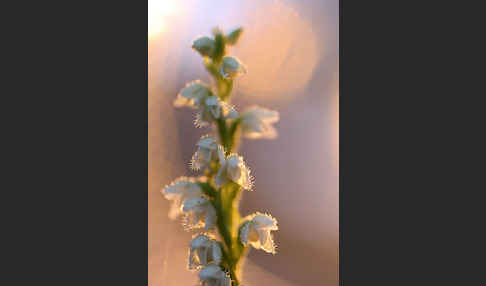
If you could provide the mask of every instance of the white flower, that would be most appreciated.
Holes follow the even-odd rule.
[[[212,93],[208,86],[199,80],[195,80],[186,84],[186,85],[180,92],[173,103],[175,107],[181,107],[185,106],[195,108],[200,106],[209,95],[210,97]]]
[[[207,135],[201,137],[197,144],[198,148],[193,156],[191,161],[191,165],[192,169],[196,170],[203,169],[209,166],[209,165],[213,160],[217,160],[218,156],[217,151],[218,147],[217,140]]]
[[[189,83],[180,91],[173,103],[175,107],[182,107],[199,108],[200,110],[196,116],[195,124],[199,127],[207,126],[213,121],[222,117],[227,118],[236,118],[239,116],[234,107],[225,102],[221,101],[216,95],[214,95],[207,85],[198,80]]]
[[[253,179],[250,174],[250,169],[246,165],[242,157],[236,154],[232,154],[225,158],[224,152],[222,148],[218,148],[218,154],[220,163],[220,167],[217,174],[215,178],[215,183],[217,186],[221,186],[231,181],[239,185],[243,188],[247,190],[251,190],[253,183]]]
[[[216,96],[209,96],[204,99],[204,100],[202,105],[200,106],[201,110],[197,115],[196,120],[195,124],[199,127],[206,126],[215,119],[216,119],[220,118],[221,112],[221,107],[219,98]]]
[[[197,197],[188,200],[184,202],[182,210],[185,214],[185,225],[186,229],[190,230],[192,229],[203,228],[207,231],[214,227],[216,220],[216,212],[210,201],[203,197]]]
[[[262,138],[265,139],[273,139],[277,137],[277,132],[272,124],[279,121],[279,112],[271,110],[257,106],[252,106],[243,113],[241,121],[242,133],[244,137],[254,139]]]
[[[262,214],[258,212],[246,218],[247,220],[240,229],[240,236],[241,242],[245,245],[249,244],[257,249],[261,249],[269,253],[275,254],[276,245],[273,240],[272,234],[269,232],[273,231],[278,230],[277,220],[271,216],[267,214]]]
[[[201,234],[195,237],[194,237],[190,244],[189,265],[189,269],[196,269],[202,266],[206,266],[212,263],[216,265],[220,265],[222,258],[222,251],[217,241],[211,238],[204,234]]]
[[[161,192],[165,197],[167,199],[173,201],[171,208],[169,212],[169,218],[174,219],[182,213],[182,206],[184,203],[186,201],[193,198],[200,197],[203,193],[198,184],[196,184],[197,180],[193,178],[184,177],[180,177],[170,184],[164,187]]]
[[[215,48],[215,44],[214,40],[208,37],[204,36],[197,39],[193,42],[192,48],[198,51],[201,55],[206,56],[210,56],[212,55]]]
[[[199,127],[208,126],[210,122],[220,118],[221,116],[224,118],[234,118],[238,117],[238,113],[234,109],[232,106],[227,103],[220,100],[216,95],[206,97],[203,101],[203,104],[200,105],[201,111],[197,114],[195,124]]]
[[[223,77],[227,78],[230,77],[235,77],[239,75],[246,74],[247,71],[245,66],[242,64],[240,60],[234,57],[229,56],[225,57],[224,57],[221,65],[219,71]]]
[[[220,267],[215,265],[211,264],[202,269],[199,274],[199,277],[202,283],[202,286],[230,286],[231,284],[231,280],[228,274],[222,271]]]

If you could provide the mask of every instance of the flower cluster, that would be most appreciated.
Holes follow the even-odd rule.
[[[173,219],[183,215],[185,230],[201,230],[205,232],[195,235],[190,243],[188,269],[199,271],[199,278],[202,286],[223,286],[240,285],[239,266],[248,250],[248,246],[275,254],[276,247],[271,231],[278,231],[277,220],[270,215],[257,212],[241,219],[238,208],[242,190],[253,190],[253,178],[243,157],[234,152],[239,131],[244,138],[257,139],[276,139],[277,133],[273,126],[279,119],[279,112],[256,106],[249,107],[240,115],[229,102],[234,79],[246,73],[247,69],[237,57],[225,56],[227,46],[236,44],[242,32],[241,28],[225,34],[219,29],[213,30],[214,38],[200,37],[194,41],[192,48],[203,56],[206,68],[215,80],[215,89],[199,80],[188,83],[179,93],[173,103],[175,107],[188,107],[197,110],[195,123],[199,127],[212,127],[213,133],[205,135],[200,138],[190,164],[193,171],[202,171],[204,175],[197,177],[180,177],[162,189],[162,194],[172,202],[169,217]],[[216,239],[215,232],[219,233],[220,241]]]
[[[181,90],[174,102],[174,107],[181,107],[185,106],[196,109],[200,111],[197,113],[195,122],[198,127],[208,126],[213,121],[222,118],[234,118],[238,117],[238,114],[231,105],[221,100],[215,95],[212,92],[207,86],[199,80],[197,80],[187,84],[185,88]]]

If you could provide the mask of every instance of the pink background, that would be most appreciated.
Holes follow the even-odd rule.
[[[193,233],[184,232],[179,221],[170,221],[167,216],[169,204],[160,194],[160,188],[180,175],[197,176],[187,167],[199,137],[209,132],[207,128],[196,129],[193,124],[194,111],[187,109],[174,109],[170,103],[187,81],[198,79],[210,81],[202,65],[202,58],[190,49],[191,41],[199,35],[209,35],[212,27],[220,25],[225,31],[240,25],[246,29],[240,43],[229,53],[240,58],[248,67],[248,74],[237,79],[232,103],[240,110],[249,105],[256,104],[280,111],[280,122],[275,124],[280,136],[275,140],[244,140],[239,152],[245,159],[255,178],[255,192],[244,192],[241,209],[243,215],[258,211],[270,213],[278,219],[280,230],[274,233],[278,249],[276,256],[252,249],[244,268],[244,285],[326,285],[333,286],[338,284],[338,124],[338,22],[339,16],[338,1],[273,1],[269,0],[223,1],[199,1],[149,0],[149,190],[149,272],[149,286],[197,285],[197,274],[187,270],[188,244]]]

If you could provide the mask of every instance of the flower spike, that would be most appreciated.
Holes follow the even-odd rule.
[[[252,190],[254,183],[251,173],[242,156],[232,152],[239,144],[241,137],[255,139],[259,138],[270,139],[277,137],[277,132],[273,126],[279,119],[278,112],[254,105],[240,115],[230,102],[235,78],[247,73],[247,68],[237,57],[226,56],[229,46],[236,45],[243,32],[242,27],[225,34],[222,29],[214,28],[212,37],[202,36],[193,41],[192,48],[203,57],[205,67],[212,77],[214,87],[198,80],[187,83],[179,92],[173,102],[174,107],[186,107],[196,110],[195,125],[199,127],[210,127],[213,133],[200,137],[190,163],[191,169],[197,171],[202,170],[204,175],[199,177],[179,177],[160,191],[165,198],[171,201],[169,217],[173,219],[182,215],[185,230],[199,230],[189,244],[188,269],[199,271],[200,286],[241,286],[239,266],[247,253],[246,249],[250,245],[254,248],[275,254],[276,248],[271,231],[277,230],[277,220],[268,214],[256,213],[241,219],[239,212],[239,203],[241,196],[241,189]]]

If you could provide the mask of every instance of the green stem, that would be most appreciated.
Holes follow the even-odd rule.
[[[244,253],[244,247],[239,240],[239,230],[238,225],[241,219],[238,208],[239,196],[241,189],[236,183],[229,183],[213,193],[210,189],[207,192],[214,195],[212,202],[215,208],[217,216],[217,228],[224,242],[223,253],[223,264],[227,269],[230,275],[233,286],[239,286],[238,273],[238,263]],[[224,78],[219,72],[218,68],[225,53],[225,46],[223,34],[215,34],[215,43],[216,49],[212,57],[212,61],[206,58],[204,61],[206,68],[213,77],[217,85],[218,93],[218,97],[222,100],[228,102],[233,86],[233,80]],[[229,126],[224,118],[218,118],[216,122],[220,141],[224,148],[226,156],[230,154],[234,146],[235,134],[239,119],[234,122]]]
[[[223,197],[223,187],[217,193],[213,204],[216,210],[217,216],[217,228],[223,239],[224,243],[226,247],[222,249],[225,262],[227,264],[230,277],[233,282],[233,285],[239,285],[239,281],[236,272],[238,262],[240,258],[239,252],[235,253],[233,245],[234,243],[239,244],[235,240],[232,234],[232,228],[234,225],[235,217],[229,214],[233,213],[233,208],[228,206],[228,204]],[[226,198],[233,204],[234,200],[237,196],[230,194],[230,198]],[[231,189],[226,190],[231,192]]]
[[[240,260],[243,253],[242,249],[242,245],[239,241],[239,231],[240,215],[238,209],[239,196],[241,192],[241,187],[231,181],[230,183],[226,184],[218,191],[217,191],[215,199],[213,203],[217,213],[217,224],[218,230],[222,237],[225,245],[225,261],[228,266],[228,270],[233,281],[238,285],[238,279],[237,275],[238,263]]]
[[[227,154],[225,155],[228,155],[231,151],[231,147],[229,143],[229,136],[225,120],[221,118],[220,118],[216,121],[217,123],[219,136],[220,138],[220,140]]]

